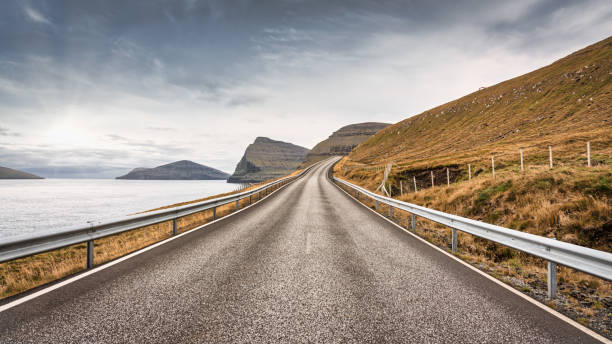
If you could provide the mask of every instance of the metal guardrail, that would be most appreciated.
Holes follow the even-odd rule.
[[[548,298],[556,298],[556,263],[608,280],[612,280],[612,254],[606,252],[588,248],[506,228],[438,211],[379,195],[336,177],[332,177],[334,181],[354,190],[356,199],[360,199],[360,194],[373,199],[376,203],[376,209],[379,210],[379,202],[388,205],[391,218],[395,208],[411,213],[411,228],[414,233],[416,222],[416,215],[452,228],[452,240],[451,247],[453,252],[457,252],[457,230],[468,233],[530,254],[548,260]]]
[[[140,228],[169,221],[173,222],[173,235],[177,235],[177,220],[182,217],[210,209],[213,209],[213,220],[215,220],[217,207],[235,202],[237,211],[239,207],[239,201],[248,197],[251,205],[253,200],[253,195],[259,194],[260,200],[272,191],[302,176],[310,170],[314,164],[297,175],[280,179],[251,190],[235,194],[191,204],[150,212],[135,216],[123,217],[85,226],[47,232],[38,234],[10,237],[0,241],[0,263],[49,251],[81,243],[87,243],[87,269],[92,268],[94,264],[94,240]]]

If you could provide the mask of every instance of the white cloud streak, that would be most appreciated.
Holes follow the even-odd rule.
[[[53,23],[42,14],[38,11],[31,7],[27,5],[24,5],[23,9],[28,19],[35,22],[50,25]]]

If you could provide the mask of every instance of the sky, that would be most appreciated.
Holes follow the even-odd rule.
[[[136,167],[152,167],[186,158],[231,173],[249,144],[260,135],[310,148],[344,125],[369,121],[394,123],[477,90],[534,70],[612,34],[612,2],[605,0],[566,1],[562,0],[464,1],[333,0],[319,1],[295,0],[256,1],[242,0],[50,1],[6,0],[0,2],[0,166],[26,170],[50,177],[112,178]]]

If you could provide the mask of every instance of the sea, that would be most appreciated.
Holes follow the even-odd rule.
[[[30,180],[0,180],[0,240],[13,236],[87,225],[90,222],[97,222],[129,215],[159,207],[206,197],[235,190],[239,185],[228,183],[224,180],[126,180],[104,179],[34,179]]]

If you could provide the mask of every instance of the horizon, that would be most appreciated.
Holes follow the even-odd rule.
[[[231,174],[249,144],[260,135],[311,149],[342,126],[364,122],[383,122],[393,124],[478,90],[535,70],[607,37],[612,28],[612,3],[594,0],[578,4],[568,1],[522,1],[510,3],[441,3],[415,2],[407,5],[388,0],[374,5],[367,1],[349,2],[231,1],[191,1],[177,2],[78,2],[10,1],[0,4],[0,166],[61,177],[113,178],[138,167],[152,167],[187,159]]]

